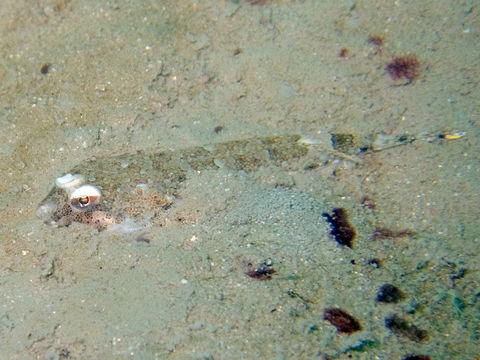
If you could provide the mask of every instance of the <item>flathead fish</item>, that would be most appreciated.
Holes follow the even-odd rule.
[[[37,216],[48,224],[55,227],[67,226],[75,222],[86,224],[99,230],[110,229],[126,232],[134,231],[156,223],[177,200],[179,190],[186,180],[202,171],[220,169],[253,173],[262,168],[277,168],[283,171],[297,170],[302,163],[301,159],[307,155],[310,146],[297,135],[285,135],[217,143],[209,146],[199,146],[176,150],[167,150],[150,154],[140,151],[136,153],[93,159],[81,163],[66,174],[56,179],[55,185],[37,209]]]

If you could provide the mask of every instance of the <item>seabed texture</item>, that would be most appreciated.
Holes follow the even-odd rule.
[[[476,359],[480,340],[479,225],[480,173],[479,10],[474,1],[201,0],[193,1],[3,0],[0,6],[0,217],[0,358],[7,359]],[[36,210],[53,188],[55,179],[73,170],[85,174],[87,182],[100,184],[111,209],[144,219],[142,231],[99,231],[81,222],[52,228],[36,217]],[[300,154],[289,152],[280,162],[272,149],[246,147],[253,139],[294,138],[293,147],[309,147]],[[385,69],[394,58],[416,59],[418,64],[398,77]],[[138,156],[150,159],[150,165],[138,166]],[[338,240],[354,233],[350,246]],[[156,154],[172,154],[155,164]],[[144,196],[145,183],[155,196]],[[201,161],[204,153],[211,154],[207,163]]]

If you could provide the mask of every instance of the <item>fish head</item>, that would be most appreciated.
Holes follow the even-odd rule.
[[[77,222],[89,225],[94,228],[100,230],[106,229],[113,226],[117,223],[117,219],[105,207],[102,200],[102,194],[100,189],[94,185],[86,184],[82,175],[78,174],[71,175],[70,173],[56,179],[55,186],[41,203],[37,209],[36,213],[38,217],[46,223],[54,227],[58,227],[67,226],[74,222]]]

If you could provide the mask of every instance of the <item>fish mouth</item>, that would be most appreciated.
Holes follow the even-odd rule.
[[[118,225],[115,217],[105,211],[93,209],[83,211],[81,210],[76,210],[66,203],[62,206],[58,206],[51,202],[46,202],[39,206],[36,211],[36,214],[38,218],[48,225],[55,228],[68,226],[74,222],[78,222],[89,226],[100,231],[112,228],[118,227]]]

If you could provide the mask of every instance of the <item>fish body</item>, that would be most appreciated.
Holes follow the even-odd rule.
[[[203,171],[223,169],[253,173],[262,168],[277,168],[287,171],[296,169],[309,151],[309,145],[301,140],[300,135],[277,136],[231,141],[204,146],[198,146],[175,150],[167,150],[149,154],[142,151],[134,153],[88,160],[71,169],[68,174],[57,179],[56,184],[39,206],[37,210],[38,217],[48,224],[55,227],[67,226],[75,222],[86,224],[100,230],[111,229],[126,232],[134,231],[159,222],[162,217],[178,199],[179,191],[187,179]]]

